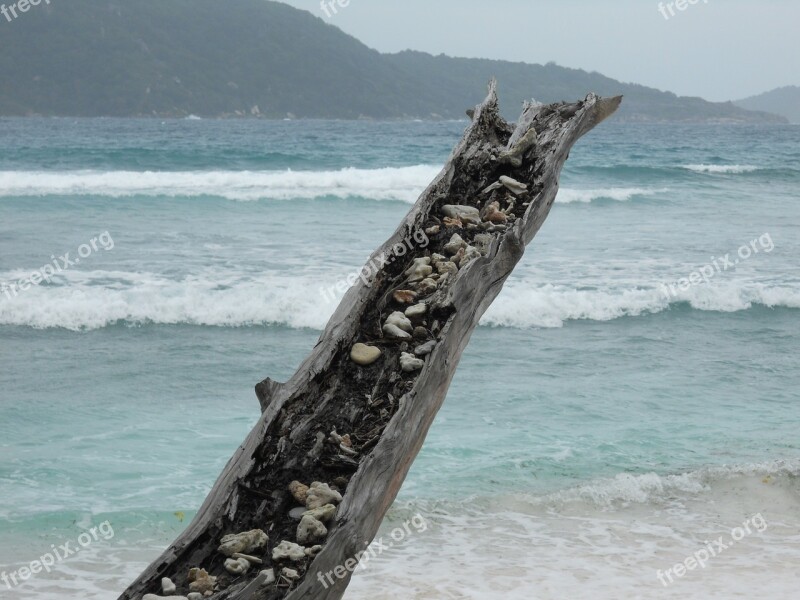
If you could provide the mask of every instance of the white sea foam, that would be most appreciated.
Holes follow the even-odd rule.
[[[419,600],[508,598],[512,600],[560,600],[567,598],[686,600],[714,598],[794,598],[796,594],[796,566],[800,560],[800,487],[800,461],[794,459],[744,465],[709,467],[677,475],[625,474],[542,496],[524,494],[482,496],[464,499],[400,500],[389,512],[378,535],[382,549],[356,570],[346,600]],[[14,600],[55,600],[69,596],[97,600],[116,597],[172,538],[136,527],[126,529],[119,523],[114,540],[94,546],[60,565],[52,574],[39,574],[11,593]],[[754,524],[749,534],[709,560],[705,569],[695,569],[669,587],[664,587],[657,576],[716,539],[731,542],[731,531],[748,521]],[[14,555],[14,561],[26,560],[39,552],[36,544],[27,544],[22,557]],[[424,519],[424,527],[402,527],[418,514]],[[20,566],[17,562],[0,566],[9,573]],[[50,543],[40,542],[45,552]],[[3,538],[11,546],[16,540]]]
[[[550,285],[535,287],[516,281],[510,282],[487,312],[482,321],[483,325],[523,328],[534,327],[561,327],[566,321],[581,320],[608,321],[623,317],[631,317],[661,312],[678,303],[687,303],[696,310],[723,312],[735,312],[747,310],[755,306],[800,308],[800,290],[795,286],[771,286],[743,281],[694,286],[671,297],[662,288],[653,285],[631,288],[617,288],[582,290],[569,287]]]
[[[182,324],[231,327],[274,324],[295,328],[322,329],[341,299],[324,292],[321,282],[339,279],[317,275],[293,278],[271,272],[259,278],[209,273],[176,280],[152,273],[88,272],[75,271],[64,278],[66,285],[34,287],[9,300],[5,295],[0,295],[0,325],[30,326],[35,328],[98,329],[117,323],[134,324]],[[689,303],[695,310],[726,312],[745,311],[755,306],[800,308],[800,289],[796,286],[769,285],[740,281],[695,286],[673,298],[667,298],[663,290],[654,285],[638,288],[576,289],[564,286],[535,285],[525,281],[510,281],[483,318],[482,325],[519,328],[560,327],[572,320],[604,321],[661,312],[678,303]],[[11,280],[20,273],[0,273],[0,280]]]
[[[379,200],[393,200],[413,203],[442,169],[438,165],[418,165],[409,167],[370,169],[351,168],[334,171],[199,171],[194,172],[76,171],[51,172],[45,171],[0,171],[0,197],[63,196],[103,196],[112,198],[143,197],[217,197],[238,201],[308,199],[328,197],[342,198],[357,197]],[[561,188],[557,198],[558,203],[588,203],[600,199],[628,201],[638,197],[646,197],[668,192],[665,188],[614,187],[602,189],[583,189]]]
[[[362,197],[377,200],[396,200],[413,203],[442,168],[431,164],[397,168],[361,169],[350,168],[334,171],[201,171],[194,172],[76,171],[55,172],[43,171],[0,171],[0,197],[41,196],[102,196],[116,198],[141,196],[152,197],[191,197],[208,196],[240,201],[301,199]]]
[[[570,203],[590,203],[595,200],[605,199],[623,202],[632,200],[637,197],[647,197],[668,192],[668,188],[616,188],[596,189],[580,189],[562,188],[559,192],[555,202],[567,204]]]
[[[740,174],[754,172],[760,170],[760,167],[749,165],[726,165],[704,164],[692,164],[683,166],[683,168],[697,173],[718,174]]]
[[[420,513],[429,524],[428,529],[370,562],[365,570],[357,572],[346,599],[412,600],[509,598],[513,600],[560,600],[564,598],[638,599],[793,598],[796,594],[796,563],[800,560],[798,462],[777,462],[768,464],[713,468],[676,476],[622,476],[561,493],[563,497],[574,497],[578,504],[555,504],[552,498],[501,497],[479,498],[464,502],[413,502],[395,509],[381,530],[385,539],[408,515]],[[656,576],[720,537],[730,540],[732,530],[757,515],[762,516],[767,528],[753,526],[747,536],[708,561],[707,568],[690,571],[668,588]],[[609,511],[607,501],[613,497],[624,502]]]

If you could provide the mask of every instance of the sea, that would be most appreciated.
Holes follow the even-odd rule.
[[[443,407],[384,525],[371,559],[356,570],[345,600],[796,599],[800,591],[800,127],[787,125],[622,124],[610,120],[579,142],[568,161],[553,212],[471,339]],[[260,416],[253,385],[266,377],[286,381],[313,347],[342,295],[342,284],[388,237],[444,164],[468,122],[385,122],[4,118],[0,120],[0,594],[2,600],[113,600],[187,526],[225,464]]]

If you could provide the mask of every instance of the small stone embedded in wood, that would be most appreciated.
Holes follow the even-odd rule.
[[[328,531],[324,524],[308,513],[303,516],[297,529],[297,542],[303,546],[313,545],[324,540],[328,533]]]
[[[303,547],[295,543],[284,540],[277,546],[273,549],[272,556],[272,560],[276,562],[287,561],[298,562],[304,560],[306,556]]]
[[[450,240],[444,247],[444,251],[449,255],[453,255],[457,253],[460,249],[465,248],[467,244],[462,237],[458,234],[453,234]]]
[[[250,554],[257,550],[264,548],[267,544],[268,540],[266,533],[259,529],[249,531],[236,534],[230,534],[223,537],[219,546],[218,551],[224,555],[229,557],[236,553],[241,553]]]
[[[474,207],[466,205],[444,205],[442,208],[442,213],[447,217],[454,219],[459,219],[466,224],[479,224],[481,220],[479,210]]]
[[[350,355],[352,361],[361,366],[368,366],[373,364],[380,358],[382,353],[380,349],[376,347],[367,345],[359,342],[352,347]]]
[[[412,304],[416,300],[418,295],[415,291],[409,290],[398,290],[393,293],[393,299],[397,302],[401,304]]]
[[[299,504],[305,505],[307,495],[309,488],[308,486],[298,481],[293,481],[289,484],[288,489],[294,498]]]
[[[518,196],[528,192],[528,185],[520,182],[513,178],[506,176],[501,176],[499,180],[501,184],[507,188],[511,192]]]
[[[172,595],[177,591],[177,587],[170,578],[164,577],[161,582],[162,586],[162,590],[163,594],[167,596]]]
[[[306,505],[309,510],[320,508],[328,504],[338,505],[343,499],[341,495],[338,491],[332,490],[328,484],[317,482],[311,484],[307,497]]]
[[[404,372],[409,373],[417,371],[422,369],[425,364],[424,360],[417,358],[412,354],[408,353],[401,353],[400,362],[401,367]]]

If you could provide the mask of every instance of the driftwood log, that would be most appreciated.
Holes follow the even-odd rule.
[[[617,110],[622,97],[603,99],[591,94],[584,101],[546,105],[527,102],[517,124],[508,124],[499,114],[494,81],[486,100],[469,113],[473,121],[443,170],[416,203],[390,239],[375,253],[328,323],[315,348],[286,384],[267,379],[255,387],[264,414],[233,456],[194,519],[181,536],[120,596],[120,600],[140,600],[146,593],[162,594],[161,579],[168,576],[177,586],[177,594],[189,595],[189,569],[201,567],[217,580],[212,598],[238,600],[339,600],[350,582],[350,572],[330,583],[325,577],[361,554],[376,535],[383,518],[397,494],[442,403],[471,334],[548,215],[556,196],[561,170],[575,141]],[[293,481],[326,483],[344,496],[321,544],[301,560],[273,560],[273,549],[283,541],[296,542],[299,503],[287,488]],[[268,542],[253,553],[264,562],[244,575],[230,575],[218,550],[223,535],[261,529],[268,535]],[[358,366],[350,356],[356,342],[380,349],[380,357],[369,366]],[[413,330],[400,318],[400,330],[384,327],[388,317],[420,303],[427,305],[412,312]],[[414,364],[414,350],[427,342],[430,352]],[[400,368],[402,354],[409,371]]]

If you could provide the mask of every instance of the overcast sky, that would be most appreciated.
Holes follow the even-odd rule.
[[[554,61],[563,66],[599,72],[616,79],[717,101],[742,98],[785,85],[800,85],[800,0],[700,0],[666,19],[660,12],[658,0],[353,0],[328,18],[321,8],[320,0],[285,0],[288,4],[307,10],[384,53],[410,49],[460,56],[502,59],[538,63]]]

